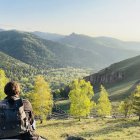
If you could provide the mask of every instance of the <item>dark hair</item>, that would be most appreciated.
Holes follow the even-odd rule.
[[[18,83],[14,81],[10,81],[12,82],[9,82],[5,85],[4,90],[5,94],[9,96],[13,96],[19,94],[20,92],[20,87]]]

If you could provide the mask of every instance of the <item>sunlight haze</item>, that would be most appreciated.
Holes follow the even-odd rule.
[[[28,31],[38,31],[54,33],[62,34],[67,35],[73,32],[80,34],[85,34],[91,36],[108,36],[128,41],[140,41],[140,17],[139,19],[140,11],[140,0],[0,0],[1,4],[0,5],[0,18],[1,16],[0,25],[0,29],[14,29]]]

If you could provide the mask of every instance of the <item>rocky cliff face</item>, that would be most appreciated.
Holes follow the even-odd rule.
[[[98,73],[96,73],[92,75],[88,76],[84,78],[86,81],[90,81],[92,85],[98,84],[96,85],[102,84],[106,84],[113,83],[123,80],[124,76],[124,73],[122,71],[110,72],[108,71],[110,70],[105,69],[107,70],[104,70]]]

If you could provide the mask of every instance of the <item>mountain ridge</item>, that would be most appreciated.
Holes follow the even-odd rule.
[[[33,34],[38,36],[43,39],[54,41],[56,41],[64,37],[64,35],[62,35],[54,33],[43,32],[37,31],[33,31],[35,32],[30,32]]]
[[[130,95],[133,88],[136,83],[139,83],[140,79],[140,70],[139,72],[140,66],[140,55],[138,55],[138,56],[121,61],[113,64],[108,67],[107,67],[96,73],[88,76],[84,78],[86,81],[90,81],[93,86],[95,89],[98,94],[98,92],[99,88],[102,83],[110,92],[110,99],[113,100],[118,100],[123,99],[129,96]],[[98,96],[98,95],[99,94],[95,95]]]
[[[1,51],[11,56],[24,62],[25,63],[30,64],[36,67],[46,68],[49,67],[69,67],[89,68],[93,68],[95,72],[96,71],[105,67],[111,64],[137,55],[140,54],[140,51],[136,50],[130,50],[125,48],[123,49],[120,48],[112,45],[114,42],[118,42],[122,43],[123,41],[112,38],[109,38],[109,40],[113,40],[113,43],[108,41],[108,38],[109,37],[101,37],[95,38],[84,35],[80,35],[73,33],[71,35],[63,37],[63,39],[61,39],[57,42],[49,40],[43,39],[29,32],[25,32],[21,31],[12,30],[10,31],[4,31],[0,32],[0,51]],[[137,43],[138,45],[139,47],[139,43]],[[110,45],[111,44],[111,46],[107,46]]]
[[[89,66],[93,67],[94,66],[90,60],[94,59],[92,58],[95,58],[90,51],[86,50],[88,51],[83,50],[80,48],[73,48],[61,43],[42,39],[36,36],[31,34],[32,33],[15,31],[11,30],[13,31],[8,31],[0,32],[0,51],[1,51],[7,54],[28,64],[30,64],[34,66],[39,68],[40,67],[44,68],[51,67],[65,67],[69,66],[78,67],[87,67],[85,66],[91,67]]]

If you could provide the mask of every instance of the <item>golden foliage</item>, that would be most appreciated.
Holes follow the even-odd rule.
[[[6,96],[4,92],[4,88],[5,86],[8,81],[8,79],[5,74],[4,70],[0,69],[0,100],[1,100]]]
[[[97,107],[97,112],[99,116],[106,116],[111,114],[111,108],[112,110],[111,103],[108,97],[108,93],[104,87],[102,86],[104,85],[101,85],[100,98],[99,96]]]
[[[44,79],[44,77],[39,75],[40,76],[38,76],[35,78],[34,89],[29,95],[29,97],[31,101],[33,107],[34,113],[35,115],[44,117],[51,111],[53,103],[51,92],[51,90],[48,84]]]
[[[94,94],[93,89],[93,88],[90,83],[91,82],[87,82],[83,80],[74,80],[72,84],[70,86],[71,89],[69,94],[69,98],[71,103],[70,108],[70,112],[72,115],[80,118],[80,117],[89,115],[91,110],[95,104],[92,100],[91,102],[91,100]]]

